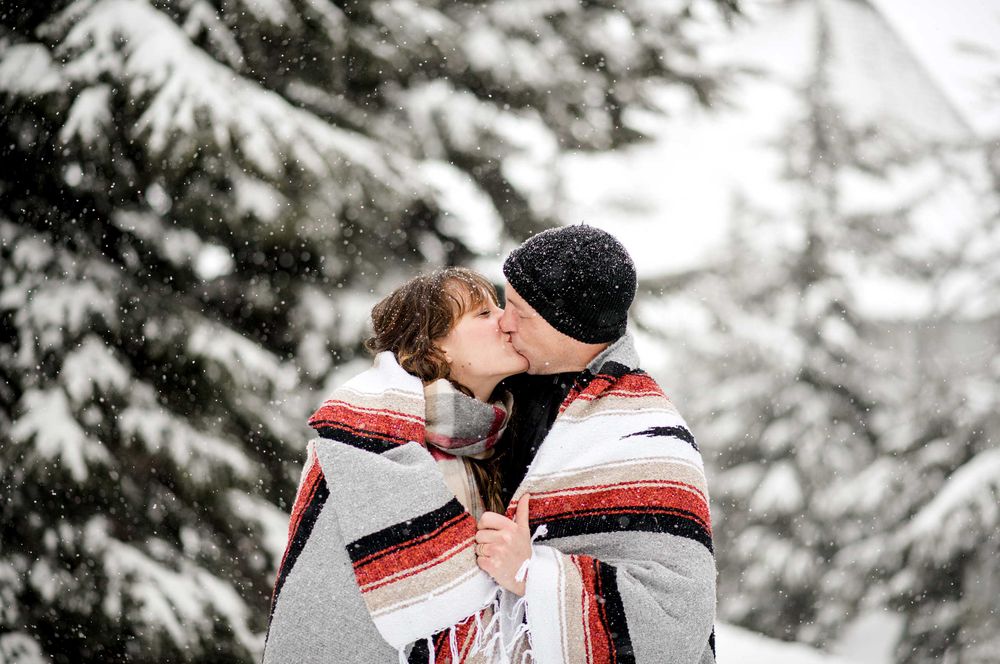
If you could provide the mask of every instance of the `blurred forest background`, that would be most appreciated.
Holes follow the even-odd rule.
[[[469,264],[500,282],[499,262],[509,249],[538,230],[583,219],[619,235],[636,256],[642,283],[632,323],[648,368],[667,389],[700,439],[709,469],[719,568],[719,620],[775,638],[809,644],[857,662],[998,662],[1000,630],[1000,134],[977,125],[945,93],[879,4],[861,0],[368,0],[61,0],[0,6],[0,662],[247,662],[259,660],[269,598],[307,441],[306,417],[335,383],[367,362],[361,348],[370,306],[403,278],[438,265]],[[955,44],[992,74],[973,82],[985,104],[1000,100],[1000,54],[975,44]]]

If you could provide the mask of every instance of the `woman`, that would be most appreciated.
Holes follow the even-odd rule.
[[[494,651],[497,622],[491,619],[500,593],[496,583],[476,566],[476,519],[485,509],[504,512],[493,462],[494,447],[509,417],[509,397],[494,394],[501,379],[526,370],[527,364],[498,326],[501,312],[493,286],[480,275],[462,268],[450,268],[412,279],[380,302],[372,311],[374,334],[366,345],[376,355],[374,367],[341,386],[309,420],[320,436],[311,441],[289,527],[289,540],[274,589],[264,662],[383,662],[408,658],[427,660],[431,650],[438,661],[475,661]],[[444,480],[402,504],[393,500],[394,488],[440,472]]]
[[[423,380],[426,406],[425,442],[459,502],[477,518],[487,509],[496,512],[504,511],[492,449],[509,419],[511,396],[505,393],[491,400],[500,380],[527,369],[527,360],[515,351],[508,335],[499,330],[499,318],[502,314],[494,286],[479,274],[464,268],[449,268],[412,279],[380,302],[371,310],[374,334],[365,344],[373,355],[390,351],[403,370]]]

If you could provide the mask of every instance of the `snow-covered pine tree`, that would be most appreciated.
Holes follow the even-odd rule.
[[[1000,644],[1000,616],[996,601],[1000,588],[1000,350],[1000,170],[996,142],[986,141],[954,155],[948,161],[950,173],[975,186],[972,224],[950,219],[960,229],[949,244],[926,258],[937,286],[929,315],[908,327],[908,338],[889,373],[897,377],[893,409],[883,409],[879,457],[852,482],[844,482],[838,502],[848,507],[843,517],[873,523],[868,535],[837,553],[830,585],[845,589],[863,610],[886,609],[902,617],[902,633],[896,648],[896,660],[902,664],[936,661],[977,664],[994,661]]]
[[[686,331],[683,365],[690,378],[689,416],[716,471],[712,476],[721,617],[773,636],[822,643],[835,635],[862,605],[884,606],[889,593],[873,593],[878,555],[862,560],[856,547],[877,532],[893,532],[909,519],[913,505],[890,488],[907,466],[894,460],[901,436],[909,447],[920,448],[940,416],[927,397],[908,404],[922,369],[907,365],[892,318],[901,310],[921,311],[921,297],[932,290],[946,263],[933,239],[927,239],[926,211],[946,200],[957,189],[969,188],[919,126],[925,119],[942,128],[952,114],[920,69],[887,38],[893,36],[870,4],[845,0],[787,3],[801,35],[812,29],[808,74],[794,89],[791,117],[777,146],[783,159],[783,182],[764,197],[752,191],[737,202],[729,251],[699,277],[687,277],[684,293],[669,293],[665,301],[700,326],[696,334]],[[905,104],[886,111],[857,93],[861,86],[880,88],[879,101],[918,105],[917,118]],[[960,456],[973,451],[963,441]]]
[[[870,585],[865,601],[870,607],[886,603],[905,618],[903,635],[895,653],[899,662],[937,661],[978,664],[994,661],[1000,648],[1000,611],[995,598],[1000,594],[1000,280],[1000,139],[996,130],[969,148],[973,156],[953,163],[952,171],[975,183],[974,220],[935,261],[942,282],[934,316],[912,345],[912,352],[922,358],[920,374],[908,385],[909,410],[901,409],[895,424],[910,435],[898,436],[891,455],[883,463],[891,478],[887,499],[903,503],[907,518],[845,552],[845,557],[860,560],[873,567],[879,583]],[[983,82],[984,101],[995,103],[1000,97],[1000,52],[991,46],[967,48],[967,52],[993,63],[993,75]]]
[[[864,523],[866,533],[839,550],[824,583],[827,592],[826,623],[839,623],[841,615],[883,613],[901,618],[894,659],[901,664],[944,661],[959,664],[984,664],[995,660],[1000,643],[1000,616],[995,599],[1000,591],[1000,466],[998,435],[1000,428],[1000,151],[995,135],[960,141],[936,153],[937,185],[928,188],[927,200],[909,216],[921,231],[894,244],[894,253],[931,288],[914,290],[910,297],[920,303],[912,316],[874,342],[882,349],[880,367],[891,379],[891,394],[875,416],[879,433],[875,460],[853,478],[844,478],[824,501],[839,523]]]
[[[0,404],[0,661],[250,661],[259,650],[273,574],[284,546],[286,515],[302,460],[304,418],[329,372],[357,353],[369,306],[390,281],[425,266],[467,261],[553,222],[544,164],[565,148],[605,149],[636,138],[622,119],[627,108],[644,106],[648,83],[666,81],[711,99],[720,76],[700,60],[696,29],[732,17],[736,2],[507,2],[271,0],[74,0],[0,8]],[[520,180],[508,167],[518,157]]]

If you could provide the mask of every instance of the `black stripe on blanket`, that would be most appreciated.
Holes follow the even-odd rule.
[[[446,523],[462,515],[466,511],[454,497],[442,507],[409,520],[389,527],[358,539],[347,545],[349,556],[354,563],[389,549],[394,554],[425,541],[429,536],[433,535]]]
[[[275,606],[282,587],[307,542],[325,503],[330,494],[325,478],[322,474],[318,480],[316,488],[308,504],[304,509],[297,529],[289,545],[284,564],[279,571],[273,594],[270,615],[272,619]]]
[[[427,640],[423,638],[421,638],[413,644],[409,654],[406,659],[407,664],[426,664],[434,661],[430,656]]]
[[[557,538],[608,532],[645,532],[666,533],[690,539],[701,544],[714,554],[712,539],[710,533],[691,516],[685,516],[683,512],[677,513],[667,513],[646,508],[649,511],[634,513],[644,508],[629,508],[629,514],[617,514],[603,510],[599,513],[578,512],[570,516],[544,521],[548,532],[538,539],[548,540]],[[531,521],[532,530],[543,523]]]
[[[600,604],[602,608],[602,621],[605,625],[614,649],[612,661],[621,664],[634,664],[635,660],[622,599],[617,585],[617,570],[609,565],[595,560],[597,576],[600,584],[598,591],[603,600]]]
[[[388,440],[367,435],[361,430],[348,427],[344,423],[335,427],[318,425],[315,429],[320,437],[344,443],[363,450],[377,454],[381,454],[396,448],[408,441],[402,439]]]
[[[640,436],[655,437],[674,437],[684,441],[691,445],[696,451],[700,451],[693,435],[687,428],[678,426],[668,426],[664,427],[654,427],[624,436],[624,438]]]
[[[625,365],[615,361],[609,360],[600,367],[598,375],[614,379],[618,379],[629,373],[636,375],[645,375],[646,371],[639,369],[631,369]]]

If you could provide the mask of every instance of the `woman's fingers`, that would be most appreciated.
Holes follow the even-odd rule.
[[[490,558],[485,556],[481,556],[476,559],[477,564],[482,570],[486,572],[492,576],[495,568],[495,562]]]
[[[524,494],[519,501],[516,508],[515,519],[515,524],[525,529],[529,529],[529,512],[530,494]]]
[[[525,495],[517,507],[515,521],[495,512],[486,512],[480,518],[477,524],[478,528],[475,540],[476,557],[478,566],[492,577],[504,588],[521,596],[524,592],[524,581],[515,581],[516,573],[531,555],[531,545],[529,527],[529,504],[530,496]]]
[[[507,542],[511,541],[511,536],[503,531],[495,530],[478,530],[475,537],[476,542],[484,543],[499,542]]]
[[[514,522],[504,516],[494,512],[485,512],[480,518],[477,525],[479,529],[499,529],[517,526]]]

